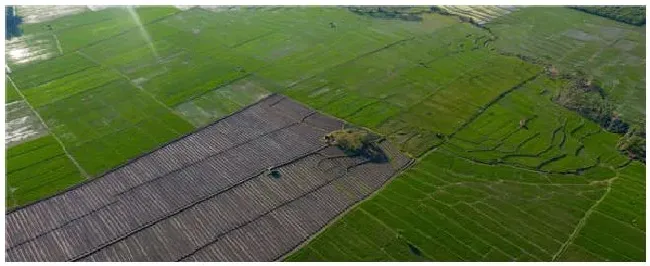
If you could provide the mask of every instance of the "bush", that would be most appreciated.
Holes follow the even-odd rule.
[[[347,154],[351,156],[358,156],[360,155],[366,157],[375,162],[383,162],[387,161],[387,157],[381,148],[376,144],[379,137],[364,130],[358,129],[342,129],[340,130],[333,131],[324,136],[324,140],[330,145],[335,145],[345,152]]]
[[[620,119],[618,115],[614,110],[614,106],[607,100],[605,92],[590,78],[580,71],[572,74],[563,75],[563,78],[571,79],[566,86],[560,89],[553,99],[553,101],[569,109],[577,112],[583,116],[597,123],[603,128],[611,132],[621,134],[626,133],[619,140],[616,147],[619,151],[626,153],[631,158],[645,162],[645,136],[644,125],[631,127]]]
[[[357,14],[370,16],[375,18],[390,19],[398,19],[408,21],[422,21],[421,13],[429,13],[434,12],[429,9],[425,10],[414,8],[406,6],[398,7],[394,6],[388,7],[359,6],[358,6],[351,6],[347,9]]]
[[[619,6],[573,6],[569,8],[572,8],[584,12],[608,18],[621,22],[633,25],[640,26],[645,24],[645,20],[646,14],[645,7],[641,6],[629,6],[625,7]]]
[[[633,127],[622,137],[619,140],[617,144],[617,149],[621,151],[626,153],[631,159],[636,159],[645,162],[645,141],[644,137],[645,133],[644,130],[639,127]]]
[[[597,123],[606,130],[616,133],[624,133],[628,131],[629,125],[622,121],[614,111],[614,106],[607,100],[606,95],[603,89],[596,85],[592,78],[588,77],[580,72],[578,72],[564,77],[570,79],[567,85],[560,89],[553,99],[557,103],[569,109],[577,112],[583,116]]]

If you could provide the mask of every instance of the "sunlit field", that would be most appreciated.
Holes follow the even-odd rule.
[[[445,6],[403,8],[406,19],[341,7],[82,7],[72,8],[16,7],[16,16],[22,16],[21,34],[5,41],[6,179],[6,208],[15,209],[48,198],[74,186],[100,177],[177,139],[217,122],[273,95],[283,95],[321,113],[376,133],[414,164],[402,162],[370,190],[359,193],[341,209],[332,210],[297,246],[283,246],[284,255],[273,259],[297,261],[645,261],[645,163],[618,149],[621,136],[553,100],[570,82],[568,75],[583,71],[603,92],[603,98],[614,106],[615,117],[634,127],[645,128],[645,28],[564,7]],[[243,121],[261,121],[260,114],[239,115]],[[291,150],[283,143],[273,143],[278,150]],[[246,127],[257,130],[260,125],[252,122]]]

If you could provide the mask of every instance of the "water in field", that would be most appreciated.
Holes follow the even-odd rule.
[[[12,146],[23,142],[29,140],[37,138],[41,136],[47,135],[47,131],[36,115],[32,112],[26,102],[22,101],[16,101],[5,105],[6,113],[5,146]]]

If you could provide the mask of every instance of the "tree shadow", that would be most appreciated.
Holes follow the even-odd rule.
[[[5,27],[6,32],[5,37],[6,40],[10,40],[12,38],[22,36],[22,31],[19,26],[23,21],[22,17],[16,15],[14,7],[10,6],[6,6],[5,9],[6,26]]]

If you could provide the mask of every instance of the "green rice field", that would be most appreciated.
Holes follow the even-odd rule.
[[[629,159],[615,148],[620,136],[607,131],[586,118],[553,102],[551,98],[568,81],[548,76],[544,71],[550,64],[563,74],[583,70],[599,82],[625,122],[645,125],[645,29],[563,7],[441,7],[451,14],[423,12],[419,21],[375,18],[356,14],[342,7],[194,7],[187,9],[148,6],[135,8],[61,9],[64,15],[38,19],[40,10],[18,7],[16,13],[30,19],[20,26],[24,35],[5,41],[8,72],[5,79],[6,141],[6,208],[11,209],[48,197],[83,181],[96,177],[138,156],[230,114],[273,93],[283,94],[319,111],[381,134],[417,162],[282,259],[292,261],[645,261],[645,163]],[[459,16],[471,16],[474,23],[462,22]]]
[[[498,38],[495,42],[495,46],[502,51],[530,56],[548,62],[557,68],[560,73],[569,73],[578,69],[587,72],[597,80],[615,104],[622,118],[632,123],[645,123],[645,53],[646,49],[645,38],[645,27],[634,26],[567,8],[546,8],[535,7],[523,9],[495,19],[486,25]]]

